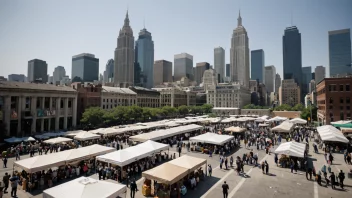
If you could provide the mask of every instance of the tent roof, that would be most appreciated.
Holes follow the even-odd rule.
[[[339,120],[341,121],[332,122],[330,123],[334,125],[335,124],[347,124],[352,123],[352,120]]]
[[[267,121],[283,121],[288,119],[285,117],[276,116],[276,117],[270,119]]]
[[[289,142],[281,143],[278,147],[274,152],[274,153],[279,154],[283,154],[296,157],[300,157],[302,158],[304,157],[304,153],[305,151],[306,145],[301,143],[295,142],[291,141],[293,142]]]
[[[332,124],[333,126],[343,128],[352,128],[352,123],[347,123],[343,124]]]
[[[290,132],[294,125],[294,124],[289,121],[285,121],[283,122],[279,125],[273,128],[272,127],[272,131],[283,132]]]
[[[243,128],[236,126],[237,127],[231,126],[233,127],[225,128],[225,131],[236,132],[242,132],[246,130],[247,129]]]
[[[317,127],[317,130],[322,140],[325,141],[342,142],[347,143],[350,141],[342,134],[343,133],[334,127],[330,125],[327,125],[323,126]]]
[[[56,144],[64,142],[72,141],[72,139],[68,138],[60,137],[55,138],[49,139],[44,141],[44,143],[52,144]]]
[[[95,134],[88,132],[82,131],[84,132],[81,132],[75,135],[74,138],[74,139],[82,141],[95,139],[99,139],[100,137],[100,135]]]
[[[105,198],[114,198],[121,194],[126,192],[126,186],[116,183],[111,180],[103,181],[85,177],[81,177],[65,183],[48,189],[43,192],[43,198],[64,198],[68,197],[73,198],[94,198],[98,197]]]
[[[299,118],[296,118],[292,119],[289,121],[295,124],[305,124],[308,122],[306,120]]]
[[[180,157],[173,160],[167,163],[170,163],[174,165],[181,166],[181,167],[189,169],[190,171],[194,171],[195,170],[204,164],[206,164],[207,160],[206,159],[198,158],[187,155],[184,155]]]
[[[222,145],[227,142],[228,142],[232,139],[234,139],[234,136],[230,135],[221,135],[214,133],[208,133],[210,132],[193,137],[190,138],[190,141],[192,141],[206,143],[218,145]]]
[[[160,151],[167,150],[169,147],[169,145],[163,144],[156,142],[150,141],[150,140],[143,143],[121,150],[120,150],[100,156],[99,155],[96,159],[100,161],[111,163],[117,165],[121,167],[129,164],[140,159],[142,159]]]
[[[144,177],[151,180],[155,180],[161,183],[168,184],[170,185],[175,183],[180,180],[187,175],[189,170],[186,168],[182,167],[169,163],[165,163],[152,169],[143,172],[142,175]]]

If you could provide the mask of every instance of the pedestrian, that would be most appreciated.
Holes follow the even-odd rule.
[[[225,180],[223,186],[222,184],[223,193],[223,197],[226,198],[228,197],[228,192],[229,188],[228,183],[227,185]]]
[[[291,158],[290,165],[291,173],[293,173],[294,166],[294,162]]]
[[[233,156],[231,156],[230,159],[230,166],[233,167]]]
[[[7,192],[8,194],[7,190],[9,185],[9,176],[7,172],[6,171],[5,176],[3,176],[4,190],[5,195]]]
[[[136,181],[135,183],[135,179],[134,178],[130,185],[130,189],[131,193],[130,191],[131,198],[134,198],[135,196],[135,192],[138,191]]]
[[[179,158],[181,155],[181,150],[182,152],[181,148],[182,149],[180,145],[178,148]]]
[[[19,149],[17,147],[15,157],[16,157],[16,161],[19,160],[20,160],[20,158]]]
[[[278,155],[276,153],[274,159],[276,165],[278,166]]]
[[[13,197],[17,197],[16,193],[17,194],[18,178],[14,173],[10,179],[11,183],[11,189],[12,187],[11,192],[11,196]]]
[[[223,162],[223,158],[221,156],[220,158],[220,169],[222,169]]]
[[[226,156],[225,158],[225,168],[227,171],[228,167],[228,160]]]
[[[5,157],[1,160],[3,160],[3,168],[7,168],[7,160],[8,162],[7,156],[3,156]]]
[[[269,170],[269,165],[265,159],[266,174],[268,174]]]
[[[343,190],[344,188],[344,184],[343,183],[345,178],[345,174],[341,169],[340,172],[338,176],[338,177],[340,181],[340,186]]]
[[[335,189],[335,184],[336,184],[334,172],[331,172],[331,174],[329,178],[330,178],[331,182],[332,189]]]
[[[306,178],[308,181],[308,174],[310,177],[309,181],[310,180],[312,179],[312,169],[310,167],[306,169]]]
[[[212,168],[210,164],[208,164],[208,171],[210,178],[212,175]]]
[[[263,175],[264,174],[265,164],[263,161],[261,165],[262,171]]]

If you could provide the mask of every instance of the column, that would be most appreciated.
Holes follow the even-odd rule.
[[[59,96],[57,99],[56,97],[56,102],[55,117],[55,131],[58,131],[59,129],[59,122],[60,114],[59,116],[60,112],[60,105],[61,99]]]
[[[66,98],[68,97],[64,98],[64,129],[67,129],[67,124],[68,110],[68,98]]]
[[[53,110],[52,105],[52,101],[53,99],[54,98],[50,97],[49,102],[49,108],[50,114],[52,110]],[[51,115],[52,117],[51,113],[49,117],[48,124],[48,129],[50,132],[51,128]]]
[[[23,100],[23,96],[18,96],[17,99],[17,110],[16,108],[17,114],[17,118],[18,122],[17,129],[17,135],[18,137],[22,136],[22,131],[21,124],[22,118]]]
[[[45,107],[45,97],[42,97],[41,100],[41,110],[44,111]],[[44,130],[44,118],[43,117],[46,115],[42,115],[44,116],[41,118],[41,123],[40,121],[41,125],[40,132],[43,132]]]
[[[4,96],[4,115],[3,119],[6,126],[6,128],[7,130],[5,134],[8,136],[10,136],[10,128],[11,112],[11,97],[9,96]]]
[[[74,127],[75,129],[77,122],[77,99],[78,101],[77,97],[73,98],[72,99],[72,127]]]
[[[36,106],[37,98],[35,97],[31,97],[31,105],[30,109],[31,107],[32,121],[31,130],[31,134],[34,134],[36,131],[36,127],[37,111]]]

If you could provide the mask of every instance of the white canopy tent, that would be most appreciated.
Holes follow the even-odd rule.
[[[203,128],[202,126],[194,124],[190,124],[192,125],[188,125],[171,128],[170,129],[158,130],[147,133],[139,134],[140,135],[131,136],[129,139],[133,141],[142,142],[144,142],[148,140],[153,140],[155,141],[163,139],[177,135],[186,133],[198,130]]]
[[[273,122],[274,121],[284,121],[288,119],[285,117],[275,116],[277,117],[272,118],[267,121],[269,121]]]
[[[44,143],[53,144],[58,144],[60,143],[72,141],[72,139],[68,138],[60,137],[55,138],[49,139],[44,141]]]
[[[339,120],[341,121],[331,122],[331,124],[347,124],[352,122],[352,120]]]
[[[49,139],[50,137],[49,136],[41,135],[35,135],[34,137],[38,139]]]
[[[81,132],[77,134],[74,137],[75,140],[83,141],[96,139],[100,139],[101,136],[99,135],[87,132]]]
[[[339,142],[348,143],[349,141],[343,134],[342,132],[333,126],[331,125],[327,125],[323,126],[317,127],[317,130],[322,140],[325,141]]]
[[[112,180],[103,181],[99,180],[96,180],[92,178],[85,177],[81,177],[62,184],[48,189],[43,192],[43,198],[98,198],[96,197],[103,198],[115,198],[124,193],[126,198],[126,186],[117,183]]]
[[[193,137],[190,138],[190,141],[197,142],[212,144],[218,145],[222,145],[234,139],[234,136],[230,135],[221,135],[214,133],[209,133],[209,132],[207,133]]]
[[[289,121],[285,121],[283,122],[279,125],[273,128],[272,127],[272,131],[279,132],[291,132],[291,131],[294,126],[294,124]]]
[[[261,123],[257,126],[262,127],[266,127],[270,125],[266,123],[265,123]]]
[[[10,137],[12,138],[4,139],[5,142],[10,143],[18,143],[23,141],[25,142],[32,141],[36,141],[34,138],[30,137],[16,138],[18,137]]]
[[[237,127],[232,126],[232,127],[225,128],[225,132],[226,131],[230,132],[235,133],[233,132],[238,133],[243,132],[247,130],[244,128],[243,128],[236,126]]]
[[[274,152],[274,153],[278,154],[282,154],[291,156],[303,158],[305,152],[306,146],[305,144],[292,141],[293,142],[289,142],[281,143],[278,147]]]
[[[132,163],[136,161],[147,157],[159,152],[169,149],[169,145],[165,144],[163,144],[149,140],[143,143],[121,150],[120,150],[100,156],[97,157],[96,160],[105,162],[120,166],[121,167],[125,166]]]
[[[289,121],[295,124],[305,124],[308,122],[306,120],[299,118],[296,118],[292,119]]]
[[[103,130],[102,130],[98,133],[106,136],[115,135],[117,135],[122,134],[128,132],[129,132],[129,128],[125,127],[126,128],[122,128],[110,127],[112,128],[107,128]]]

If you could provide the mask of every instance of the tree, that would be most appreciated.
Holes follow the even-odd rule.
[[[303,111],[305,109],[304,105],[303,105],[299,103],[300,104],[296,104],[292,109],[292,111]]]
[[[142,117],[142,113],[143,111],[141,107],[134,105],[135,106],[131,106],[127,107],[127,112],[126,110],[124,115],[126,119],[127,120],[138,120]]]
[[[212,110],[213,106],[209,104],[204,104],[201,106],[203,110],[203,114],[204,113],[208,114],[212,112]]]
[[[151,108],[143,108],[142,111],[142,115],[143,121],[150,119],[152,116],[152,112]]]
[[[181,105],[183,106],[179,106],[178,109],[179,113],[182,115],[187,115],[189,112],[189,108],[185,105]]]
[[[286,104],[283,104],[277,107],[275,107],[274,111],[291,111],[292,107],[290,105]]]
[[[312,105],[308,106],[309,107],[303,109],[301,113],[301,118],[307,120],[308,120],[308,118],[309,116],[312,121],[315,117],[316,119],[317,113],[317,108],[315,106],[311,106]],[[312,116],[311,114],[312,111]]]
[[[86,109],[82,116],[81,123],[91,128],[92,126],[92,128],[101,126],[104,122],[104,116],[106,112],[107,111],[105,111],[99,107],[91,107],[87,109]]]

